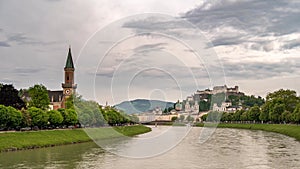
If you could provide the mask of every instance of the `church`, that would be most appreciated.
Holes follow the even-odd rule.
[[[74,74],[75,68],[73,62],[71,50],[71,47],[69,47],[69,49],[66,62],[64,69],[64,83],[62,83],[62,90],[52,91],[48,90],[48,94],[50,102],[50,106],[49,104],[50,109],[55,110],[59,109],[60,108],[65,108],[65,103],[68,98],[73,94],[75,94],[77,86],[78,85],[74,83]]]

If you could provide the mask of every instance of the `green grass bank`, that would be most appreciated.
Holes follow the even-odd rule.
[[[300,126],[298,125],[279,124],[238,124],[224,123],[220,123],[219,125],[218,123],[218,128],[233,128],[244,129],[257,130],[261,130],[270,132],[274,132],[286,135],[294,138],[299,141],[300,141]],[[196,124],[196,126],[201,127],[205,126],[204,125],[203,123],[198,123],[200,124]],[[209,124],[206,125],[209,126]]]
[[[92,139],[86,134],[90,131],[97,132],[97,136],[100,136],[99,139],[104,139],[113,137],[126,136],[133,136],[151,131],[151,128],[141,125],[134,126],[129,126],[115,127],[111,128],[111,127],[100,128],[84,129],[62,130],[48,130],[40,131],[18,132],[14,132],[0,133],[0,152],[7,151],[13,151],[25,149],[31,149],[45,147],[49,147],[53,146],[71,144],[92,141]]]

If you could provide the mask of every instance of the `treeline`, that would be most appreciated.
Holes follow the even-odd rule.
[[[250,96],[246,95],[236,95],[232,94],[227,96],[226,95],[225,93],[218,93],[213,95],[211,94],[207,95],[207,99],[200,100],[199,103],[199,111],[202,112],[211,110],[213,105],[212,103],[217,103],[218,106],[220,106],[222,102],[227,101],[232,103],[232,106],[240,106],[245,108],[249,108],[254,106],[256,105],[260,107],[261,106],[265,103],[265,100],[261,97],[259,96],[257,97],[253,95]]]
[[[269,123],[295,123],[300,124],[300,99],[297,95],[295,91],[291,90],[285,90],[281,89],[275,92],[267,94],[265,103],[260,106],[256,104],[249,108],[241,110],[237,110],[237,111],[233,113],[225,112],[221,112],[211,111],[206,115],[202,116],[202,120],[211,122],[215,121],[228,122],[234,122]]]
[[[78,126],[76,127],[86,126],[95,127],[109,125],[121,125],[138,122],[138,118],[132,115],[128,115],[113,108],[108,106],[104,107],[93,101],[86,101],[77,96],[71,96],[66,102],[66,109],[49,110],[49,103],[50,103],[46,87],[42,85],[35,85],[27,90],[30,99],[21,99],[21,97],[24,93],[24,90],[17,91],[12,85],[6,85],[0,84],[0,130],[11,130],[29,127],[32,129],[59,128],[63,128],[71,126]]]

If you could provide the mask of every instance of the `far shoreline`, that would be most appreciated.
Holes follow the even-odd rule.
[[[251,123],[195,123],[191,125],[194,127],[208,127],[227,128],[241,129],[254,130],[260,130],[269,132],[273,132],[281,134],[294,138],[298,141],[300,142],[300,125],[294,124],[269,124]],[[163,122],[164,123],[160,123],[157,125],[174,126],[183,126],[187,125],[185,123]],[[152,123],[148,123],[147,125],[155,125],[155,122],[150,122]]]
[[[291,124],[254,124],[236,123],[222,123],[216,124],[210,124],[214,126],[217,125],[217,128],[230,128],[241,129],[256,130],[260,130],[269,132],[273,132],[285,135],[296,139],[296,140],[300,142],[300,127],[299,125]],[[199,123],[193,126],[197,127],[209,127],[210,123]]]

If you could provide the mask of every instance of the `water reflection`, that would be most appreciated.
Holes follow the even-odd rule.
[[[149,158],[134,159],[122,157],[103,150],[93,143],[85,143],[81,144],[48,148],[33,150],[5,153],[0,153],[0,168],[92,168],[99,168],[103,169],[120,168],[124,169],[147,168],[163,169],[170,168],[178,169],[187,168],[206,168],[210,169],[219,168],[234,168],[239,169],[241,168],[254,169],[284,168],[295,169],[300,167],[300,143],[292,138],[279,134],[261,131],[255,131],[232,129],[217,129],[213,135],[204,143],[199,143],[199,135],[202,128],[192,128],[187,137],[175,147],[166,153]],[[152,133],[139,136],[141,138],[154,137],[159,131],[154,129]],[[135,140],[132,139],[123,144],[127,146],[135,145]],[[144,150],[151,150],[152,147],[145,145]],[[118,146],[122,146],[121,142]],[[155,143],[160,145],[160,142]]]

